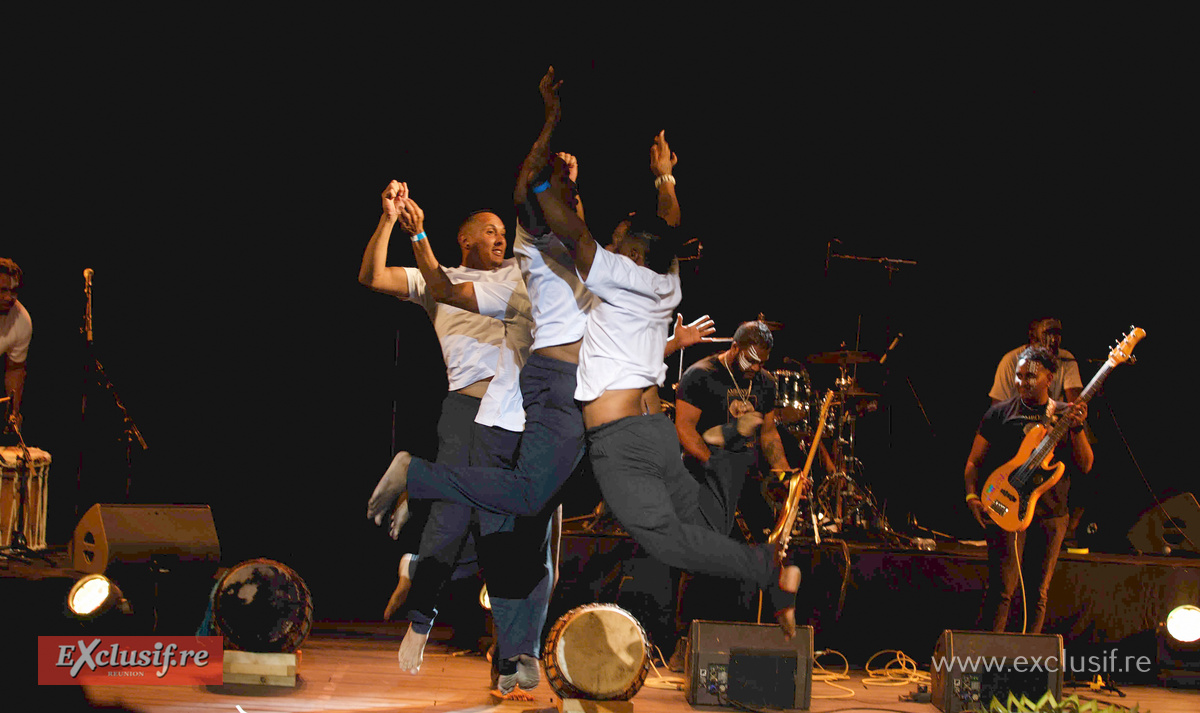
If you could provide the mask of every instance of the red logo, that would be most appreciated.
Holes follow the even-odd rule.
[[[38,636],[38,685],[109,685],[132,684],[167,685],[220,685],[223,681],[223,638],[219,636],[100,636],[88,635],[79,637],[57,636]]]

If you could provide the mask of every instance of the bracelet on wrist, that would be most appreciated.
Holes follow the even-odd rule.
[[[550,186],[550,182],[551,181],[547,180],[532,187],[532,192],[536,194],[541,193],[547,190]]]
[[[966,494],[965,502],[969,504],[973,500],[978,500],[980,499],[978,495],[974,493]]]
[[[422,231],[412,236],[411,235],[411,240],[414,244],[426,238],[427,237],[425,231]]]
[[[657,190],[663,183],[668,183],[676,184],[676,180],[672,174],[665,174],[655,178],[654,186]]]

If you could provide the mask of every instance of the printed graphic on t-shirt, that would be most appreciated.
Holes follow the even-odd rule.
[[[727,412],[729,415],[728,421],[732,421],[746,413],[757,410],[757,396],[753,393],[749,394],[747,398],[743,398],[743,394],[735,389],[728,389],[726,397],[727,401]]]

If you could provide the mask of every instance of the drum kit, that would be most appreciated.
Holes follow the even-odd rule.
[[[858,364],[878,363],[878,356],[862,351],[840,350],[810,355],[805,362],[810,365],[836,365],[839,373],[833,384],[830,406],[822,427],[818,417],[822,402],[803,363],[790,359],[784,359],[798,368],[793,370],[783,369],[772,372],[776,385],[776,424],[794,436],[806,456],[815,441],[820,452],[816,454],[825,467],[826,475],[811,491],[808,502],[811,511],[807,517],[796,517],[792,537],[807,537],[819,541],[822,535],[843,535],[849,531],[867,533],[873,530],[889,530],[874,496],[863,478],[863,465],[856,452],[856,429],[858,420],[878,410],[881,396],[859,388],[855,374]],[[784,507],[787,496],[786,488],[771,487],[766,491],[777,511]],[[817,427],[823,428],[819,439],[815,438]],[[783,472],[780,478],[787,478],[792,473]]]

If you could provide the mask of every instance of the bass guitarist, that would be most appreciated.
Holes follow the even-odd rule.
[[[1082,427],[1087,415],[1087,403],[1076,405],[1050,400],[1049,390],[1060,364],[1051,350],[1041,345],[1030,345],[1019,354],[1014,379],[1017,395],[992,405],[983,416],[964,470],[967,504],[976,520],[987,532],[989,577],[982,615],[982,623],[991,615],[993,632],[1004,632],[1008,620],[1010,604],[1021,575],[1027,594],[1036,588],[1037,597],[1032,616],[1027,618],[1026,633],[1040,633],[1044,622],[1049,585],[1067,528],[1069,514],[1067,502],[1071,473],[1086,474],[1092,469],[1094,454]],[[1054,460],[1062,460],[1067,466],[1065,475],[1036,501],[1032,523],[1021,532],[1008,532],[991,523],[979,498],[980,473],[987,476],[1017,454],[1027,431],[1035,426],[1057,418],[1070,418],[1070,436],[1059,441]]]

